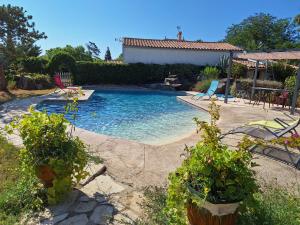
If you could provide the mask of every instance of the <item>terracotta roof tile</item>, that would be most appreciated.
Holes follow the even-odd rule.
[[[228,43],[220,42],[203,42],[185,41],[181,41],[173,39],[158,40],[156,39],[149,39],[129,38],[124,38],[123,41],[123,45],[126,46],[136,47],[155,48],[162,48],[181,49],[202,50],[207,50],[228,51],[242,51],[242,49],[238,47],[232,45]]]
[[[294,59],[300,59],[300,51],[294,50],[296,51],[290,50],[292,51],[278,52],[266,52],[248,53],[242,53],[237,55],[237,58],[244,59],[263,60],[275,60]]]
[[[241,64],[247,66],[247,68],[251,69],[255,69],[256,65],[256,62],[246,60],[242,59],[233,59],[233,62],[236,63]],[[259,64],[259,68],[262,69],[266,68],[265,67],[265,65],[263,64]]]

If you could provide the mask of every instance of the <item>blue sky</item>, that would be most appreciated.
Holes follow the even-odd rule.
[[[281,18],[290,18],[300,13],[300,4],[299,0],[201,0],[184,0],[180,1],[174,0],[18,0],[10,1],[2,0],[3,5],[9,3],[13,5],[23,6],[32,16],[36,24],[36,28],[47,33],[48,39],[37,42],[44,50],[58,46],[65,46],[66,44],[77,45],[84,44],[90,41],[94,42],[100,47],[102,59],[108,45],[114,58],[122,52],[121,42],[115,41],[116,38],[127,37],[154,38],[175,38],[177,33],[177,25],[181,26],[185,40],[192,40],[201,39],[205,41],[217,41],[223,39],[228,26],[238,23],[250,15],[261,12],[268,13]]]

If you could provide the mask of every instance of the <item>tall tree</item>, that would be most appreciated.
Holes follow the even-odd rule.
[[[62,48],[60,47],[54,48],[47,50],[46,49],[46,54],[48,57],[50,59],[59,52],[65,52],[73,56],[76,61],[91,61],[93,60],[91,54],[81,45],[74,47],[70,45],[66,45],[66,46]]]
[[[101,52],[97,45],[93,42],[89,41],[90,42],[86,44],[87,49],[90,54],[93,57],[97,59],[99,59],[99,56]]]
[[[300,46],[299,40],[299,34],[296,29],[296,24],[290,19],[279,19],[269,14],[260,13],[249,17],[243,20],[241,23],[230,26],[227,30],[227,34],[224,40],[230,43],[241,47],[247,50],[262,50],[279,49],[294,48]]]
[[[109,48],[108,46],[105,54],[105,61],[111,61],[112,60],[111,53]]]
[[[47,38],[44,32],[40,32],[35,29],[35,24],[32,20],[32,15],[25,15],[28,13],[22,7],[12,6],[9,4],[0,6],[0,46],[3,50],[4,55],[6,58],[8,63],[10,63],[19,57],[25,56],[31,49],[36,48],[35,43],[38,40]],[[37,52],[35,50],[35,55]]]
[[[7,89],[7,85],[4,73],[4,67],[3,69],[4,61],[4,55],[2,50],[0,47],[0,92],[1,90],[5,90]]]
[[[294,18],[294,22],[298,25],[300,25],[300,14],[298,15]]]

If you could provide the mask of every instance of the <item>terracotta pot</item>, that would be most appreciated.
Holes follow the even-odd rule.
[[[187,209],[187,214],[189,221],[191,225],[235,225],[237,220],[238,212],[237,207],[238,209],[239,203],[227,204],[214,204],[207,202],[200,208],[193,203],[189,203]]]
[[[37,176],[42,182],[46,188],[52,187],[53,185],[53,181],[55,178],[55,174],[53,170],[47,165],[41,165],[43,166],[39,166],[37,170]]]

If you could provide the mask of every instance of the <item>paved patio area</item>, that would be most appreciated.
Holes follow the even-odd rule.
[[[122,204],[128,205],[130,209],[135,202],[135,193],[139,193],[145,186],[154,185],[166,185],[169,172],[174,171],[181,163],[183,159],[182,155],[185,145],[190,146],[194,145],[199,139],[199,135],[195,133],[188,137],[169,144],[158,146],[148,145],[127,140],[115,138],[98,134],[78,128],[74,132],[88,145],[91,152],[98,155],[104,159],[104,163],[107,167],[109,176],[116,182],[124,186],[124,190],[118,196],[123,200]],[[235,127],[243,125],[247,122],[264,119],[271,119],[278,117],[286,120],[290,118],[277,108],[264,109],[260,106],[254,106],[241,102],[231,102],[227,105],[222,102],[218,102],[221,107],[221,118],[218,124],[222,131],[225,132]],[[291,166],[264,156],[255,154],[254,161],[260,165],[255,168],[258,178],[270,181],[277,180],[279,184],[284,185],[299,183],[300,179],[300,171]],[[48,98],[47,95],[28,99],[14,101],[4,105],[4,109],[0,110],[0,127],[3,127],[13,116],[25,113],[30,104],[36,104]],[[181,96],[180,99],[204,110],[208,110],[209,101],[193,101],[190,96]],[[241,137],[233,136],[224,140],[230,145],[235,146]],[[18,137],[10,137],[12,142],[20,145]]]

